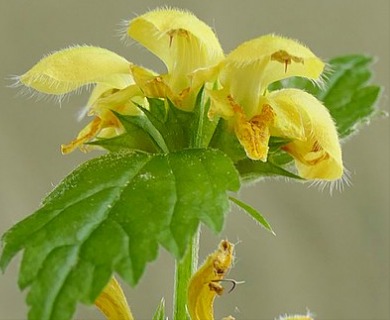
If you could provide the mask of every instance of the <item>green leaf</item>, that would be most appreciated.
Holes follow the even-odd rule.
[[[162,298],[157,308],[152,320],[166,320],[165,311],[165,302],[164,298]]]
[[[210,147],[217,148],[222,151],[230,157],[235,163],[240,160],[247,158],[245,151],[238,140],[233,129],[229,126],[228,121],[224,120],[225,119],[220,119],[210,143]]]
[[[368,122],[371,117],[375,111],[375,104],[379,96],[381,90],[379,87],[371,86],[367,86],[356,90],[350,101],[345,104],[342,108],[335,108],[330,110],[333,117],[336,121],[340,138],[344,138],[358,131],[359,126]]]
[[[167,109],[165,105],[165,101],[163,99],[155,98],[147,98],[149,104],[149,108],[150,114],[152,114],[154,119],[160,122],[164,123],[166,119],[167,113]],[[140,106],[143,111],[146,110]],[[153,119],[149,119],[152,121]]]
[[[273,163],[269,160],[266,162],[259,161],[255,161],[250,159],[245,159],[238,161],[235,165],[239,173],[241,178],[245,181],[252,181],[257,180],[261,178],[272,176],[282,176],[286,177],[301,180],[305,180],[297,175],[283,168],[283,167]]]
[[[175,107],[171,101],[167,100],[166,107],[164,101],[157,99],[148,99],[150,111],[140,106],[138,106],[143,112],[157,132],[161,135],[169,151],[176,151],[191,147],[192,136],[193,134],[194,113],[181,110]]]
[[[113,111],[115,115],[123,125],[127,133],[130,134],[134,127],[137,127],[147,133],[158,148],[163,152],[167,153],[169,151],[164,139],[159,131],[150,120],[147,116],[125,116]]]
[[[269,142],[268,147],[269,145],[269,153],[275,152],[279,152],[281,147],[282,147],[291,142],[291,140],[286,138],[278,137],[271,136]]]
[[[373,114],[375,110],[375,106],[380,94],[380,87],[368,85],[372,77],[372,71],[370,68],[373,61],[372,57],[361,55],[350,55],[336,58],[329,61],[331,72],[327,84],[326,90],[319,91],[317,95],[318,99],[322,101],[329,110],[336,122],[340,137],[343,138],[355,133],[360,125],[366,123]]]
[[[168,102],[167,116],[165,124],[166,128],[165,136],[171,147],[170,151],[171,150],[178,150],[190,147],[192,143],[194,133],[193,124],[196,121],[194,112],[185,111],[178,108],[169,100],[167,100]]]
[[[267,221],[256,209],[234,197],[230,196],[229,199],[234,203],[244,210],[246,212],[255,220],[262,225],[265,229],[269,231],[274,235],[276,235],[273,230],[271,226]]]
[[[31,306],[29,319],[70,319],[75,310],[77,302],[92,303],[116,271],[126,282],[134,286],[139,280],[148,262],[156,259],[160,244],[178,258],[183,256],[201,221],[216,232],[221,231],[226,213],[229,209],[227,190],[236,191],[239,187],[238,175],[230,159],[218,150],[193,149],[169,154],[150,154],[125,152],[111,153],[83,164],[61,182],[45,200],[39,210],[10,229],[2,238],[2,254],[0,260],[0,266],[3,271],[10,261],[19,251],[24,251],[19,276],[19,286],[23,288],[30,287],[26,302]]]
[[[94,141],[85,144],[99,146],[109,151],[114,152],[133,150],[143,151],[151,153],[155,153],[160,150],[150,138],[142,129],[135,127],[136,129],[131,132],[130,133],[126,132],[118,136],[110,138],[100,138]],[[140,132],[135,132],[137,130]]]
[[[211,104],[210,99],[205,100],[204,95],[204,87],[202,87],[197,96],[194,112],[194,121],[192,121],[192,130],[193,134],[192,141],[192,147],[196,147],[207,148],[210,143],[215,131],[218,124],[218,120],[210,120],[208,116],[208,112]]]
[[[361,125],[367,123],[374,114],[376,109],[376,102],[378,101],[381,91],[380,86],[369,85],[372,75],[371,65],[373,61],[372,57],[361,55],[348,55],[331,59],[328,64],[328,70],[324,75],[325,83],[323,88],[315,85],[310,81],[306,79],[297,77],[284,80],[273,84],[271,90],[286,88],[295,88],[302,89],[312,94],[320,100],[329,110],[336,124],[340,138],[344,138],[356,132]]]

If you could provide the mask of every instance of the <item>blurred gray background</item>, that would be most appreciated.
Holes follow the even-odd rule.
[[[110,49],[136,63],[162,71],[162,63],[138,45],[125,46],[116,35],[121,21],[159,6],[166,5],[189,9],[214,28],[224,49],[228,52],[241,42],[268,33],[275,33],[299,39],[324,59],[348,53],[366,53],[378,57],[374,82],[386,87],[380,103],[382,109],[389,110],[389,0],[356,0],[324,1],[302,0],[280,1],[247,1],[225,0],[200,1],[178,0],[164,1],[38,0],[0,0],[0,153],[0,234],[35,210],[43,196],[79,163],[96,154],[85,155],[78,151],[66,156],[60,154],[59,145],[72,139],[84,124],[76,121],[76,115],[87,99],[87,93],[73,96],[60,106],[52,101],[37,101],[17,96],[17,90],[8,88],[7,76],[24,73],[45,54],[75,44],[90,44]],[[308,307],[320,319],[389,319],[389,120],[378,117],[358,135],[346,142],[343,147],[345,164],[352,173],[353,186],[332,195],[309,185],[281,180],[267,180],[243,189],[240,196],[261,211],[268,219],[277,233],[276,238],[263,230],[244,214],[235,209],[229,214],[224,232],[217,237],[204,228],[201,241],[201,260],[215,248],[222,237],[236,243],[236,262],[230,278],[247,281],[233,292],[216,300],[216,320],[230,314],[239,319],[271,319],[283,313],[305,313]],[[161,297],[165,297],[170,311],[172,299],[173,260],[162,250],[159,259],[149,266],[140,284],[136,289],[126,288],[129,302],[137,319],[151,319],[152,313]],[[17,289],[17,270],[20,256],[9,267],[4,275],[0,275],[0,319],[24,319],[26,314],[24,295]],[[76,318],[85,319],[103,319],[93,308],[81,307]]]

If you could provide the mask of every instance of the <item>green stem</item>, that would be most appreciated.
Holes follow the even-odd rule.
[[[181,261],[176,260],[175,277],[174,307],[174,313],[173,320],[184,320],[189,318],[186,307],[187,303],[187,294],[188,284],[192,274],[196,271],[198,263],[199,239],[200,229],[198,229],[191,242],[187,252]]]
[[[196,272],[198,265],[199,239],[200,237],[200,225],[192,239],[185,255],[181,261],[176,260],[175,271],[174,305],[173,312],[173,320],[190,320],[187,310],[187,299],[188,285],[192,275]],[[203,121],[205,114],[205,106],[203,102],[203,92],[204,88],[202,88],[198,94],[196,100],[195,107],[198,108],[198,121],[194,130],[194,135],[191,147],[196,148],[202,147],[202,140],[204,123]]]

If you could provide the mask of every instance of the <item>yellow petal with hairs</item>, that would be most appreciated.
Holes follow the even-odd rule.
[[[131,68],[132,74],[136,83],[143,92],[145,96],[155,98],[167,98],[178,108],[189,111],[193,110],[196,96],[200,88],[204,83],[200,83],[202,76],[205,80],[208,73],[205,75],[201,73],[196,75],[196,79],[197,81],[196,86],[186,88],[179,92],[174,92],[168,83],[168,75],[159,75],[148,69],[134,65]]]
[[[107,84],[101,83],[96,84],[92,91],[90,95],[87,103],[84,107],[80,112],[79,115],[79,119],[82,119],[85,115],[90,114],[91,114],[91,109],[92,105],[96,102],[96,100],[104,96],[106,96],[112,92],[119,89],[123,89],[134,83],[134,81],[131,75],[130,74],[120,78],[122,79],[117,83],[115,87],[112,86]]]
[[[70,92],[88,84],[97,83],[102,83],[117,88],[122,88],[125,79],[129,77],[129,63],[127,60],[113,52],[102,48],[89,46],[81,46],[67,49],[56,52],[44,58],[39,62],[19,79],[21,83],[38,91],[43,93],[61,95]]]
[[[206,90],[207,95],[210,99],[211,104],[208,113],[208,117],[212,120],[217,117],[221,117],[227,120],[232,119],[235,114],[234,108],[235,104],[229,92],[226,88],[219,90]]]
[[[293,40],[273,35],[267,35],[246,42],[240,45],[227,56],[225,66],[221,71],[220,80],[223,86],[228,88],[236,101],[243,107],[247,116],[251,117],[255,115],[260,97],[265,94],[268,85],[276,81],[294,76],[299,76],[314,80],[320,80],[320,76],[325,66],[323,62],[311,52],[308,48]]]
[[[86,106],[88,109],[100,98],[103,96],[105,96],[114,90],[116,90],[119,88],[113,88],[112,86],[104,84],[97,84],[92,90],[87,103]]]
[[[115,111],[124,115],[138,115],[141,113],[139,109],[134,104],[131,99],[135,97],[143,97],[143,94],[139,87],[135,85],[131,85],[121,90],[113,89],[107,91],[103,94],[95,101],[91,107],[91,114],[97,115],[103,119],[107,119],[103,116],[108,112],[111,113],[111,110]]]
[[[209,68],[201,68],[197,69],[189,75],[189,79],[191,80],[191,85],[192,89],[195,89],[195,91],[205,84],[209,85],[210,89],[214,87],[216,83],[218,76],[223,65],[223,63],[221,63]]]
[[[274,117],[270,132],[272,136],[283,137],[287,137],[286,133],[288,132],[288,139],[306,141],[306,134],[302,115],[302,111],[293,103],[289,104],[287,108],[284,104],[282,107],[274,101],[269,99],[268,95],[260,98],[259,107],[260,109],[267,105],[272,107],[275,116]]]
[[[145,96],[155,98],[159,98],[172,97],[174,94],[170,88],[164,80],[163,76],[159,75],[154,72],[150,70],[136,65],[132,65],[130,69],[136,83],[143,92]]]
[[[265,87],[271,83],[279,80],[294,76],[299,76],[315,80],[319,79],[325,65],[312,51],[305,46],[294,40],[274,35],[267,35],[243,43],[240,45],[227,56],[227,62],[232,64],[237,67],[241,67],[256,64],[264,60],[268,62],[262,79]]]
[[[126,75],[123,75],[123,77],[119,77],[117,83],[115,83],[115,86],[103,83],[100,83],[96,84],[91,93],[88,101],[87,104],[88,107],[92,106],[94,102],[104,94],[110,90],[117,89],[123,89],[135,83],[134,79],[133,78],[130,74]]]
[[[267,97],[267,102],[275,109],[277,119],[279,114],[278,110],[285,110],[284,118],[290,110],[298,110],[302,119],[298,121],[296,116],[291,116],[291,123],[296,123],[300,121],[304,130],[304,139],[297,137],[295,129],[291,130],[289,126],[282,123],[282,121],[276,121],[274,129],[280,135],[287,138],[293,138],[292,142],[283,148],[293,156],[300,176],[309,179],[335,180],[341,178],[343,174],[342,154],[336,127],[327,109],[315,98],[311,95],[303,91],[295,89],[286,89],[272,92]],[[284,121],[288,121],[287,117]]]
[[[103,291],[96,300],[95,304],[102,313],[106,316],[107,320],[134,320],[132,314],[125,297],[121,287],[115,278],[113,277],[107,285]]]
[[[130,21],[128,29],[128,35],[140,43],[157,56],[165,63],[168,72],[167,77],[168,85],[177,93],[182,91],[190,85],[190,81],[187,76],[197,69],[210,67],[220,62],[224,57],[222,49],[217,38],[211,28],[191,13],[189,12],[176,9],[160,9],[151,11]]]
[[[223,240],[216,251],[210,255],[204,263],[192,277],[190,280],[188,288],[188,309],[191,319],[192,320],[214,320],[213,309],[213,303],[216,296],[222,294],[224,288],[220,285],[219,281],[223,279],[229,270],[233,261],[234,257],[233,255],[234,245],[225,240]]]

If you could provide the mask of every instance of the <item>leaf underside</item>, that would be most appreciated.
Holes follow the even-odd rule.
[[[236,191],[239,187],[238,175],[230,159],[218,150],[193,149],[167,154],[125,153],[111,153],[85,163],[68,176],[44,201],[39,210],[15,226],[2,237],[3,249],[0,264],[3,271],[16,252],[24,250],[18,284],[22,288],[30,287],[26,302],[31,306],[29,319],[69,319],[74,312],[77,302],[93,303],[115,271],[129,284],[136,285],[149,261],[156,259],[160,244],[178,258],[182,257],[192,236],[201,221],[217,233],[222,230],[225,215],[229,208],[228,190]]]

